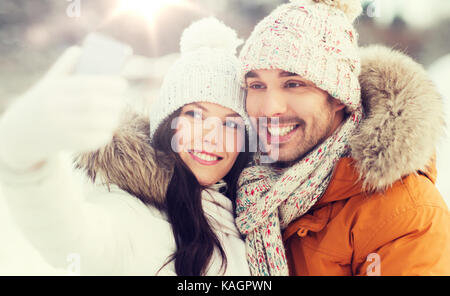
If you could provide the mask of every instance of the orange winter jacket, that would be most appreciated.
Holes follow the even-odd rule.
[[[410,175],[396,182],[384,193],[364,194],[351,158],[343,158],[339,162],[334,172],[331,182],[322,198],[307,214],[290,224],[283,235],[291,275],[450,275],[450,214],[442,197],[434,185],[436,175],[434,171]]]
[[[315,206],[303,216],[294,221],[284,230],[283,235],[291,275],[450,275],[450,213],[442,197],[434,185],[437,174],[433,155],[444,125],[442,99],[422,67],[404,54],[379,46],[372,46],[361,50],[361,73],[359,78],[365,115],[356,134],[352,136],[349,143],[350,153],[348,157],[340,159],[334,170],[329,186]]]

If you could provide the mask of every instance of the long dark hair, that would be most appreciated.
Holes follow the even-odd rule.
[[[227,266],[227,259],[224,251],[217,237],[211,228],[203,211],[201,193],[206,188],[197,181],[195,176],[171,147],[171,142],[175,132],[171,127],[172,121],[181,114],[181,108],[166,119],[159,127],[156,131],[152,139],[152,146],[158,151],[171,155],[174,160],[174,172],[168,187],[165,200],[168,219],[171,224],[175,239],[176,245],[176,250],[169,260],[164,266],[174,260],[176,275],[183,276],[193,276],[204,275],[214,251],[216,247],[220,253],[222,260],[221,270],[226,270]],[[237,187],[237,182],[240,174],[249,161],[248,144],[248,135],[245,131],[245,143],[244,152],[240,152],[233,167],[223,179],[227,184],[226,191],[222,193],[227,196],[233,203],[233,209],[235,209],[235,203]]]

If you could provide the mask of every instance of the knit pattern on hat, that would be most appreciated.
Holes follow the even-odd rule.
[[[206,102],[215,103],[228,108],[241,115],[245,122],[248,122],[244,107],[245,91],[240,80],[240,74],[241,64],[235,55],[237,46],[242,43],[235,31],[214,18],[207,18],[194,23],[184,31],[180,42],[181,56],[168,71],[162,84],[158,98],[151,107],[150,116],[150,137],[152,137],[162,122],[175,111],[187,104],[198,102]]]
[[[360,86],[358,80],[361,67],[357,43],[357,33],[351,24],[352,20],[338,7],[346,7],[353,15],[357,9],[349,9],[348,6],[340,5],[329,6],[323,3],[310,0],[295,0],[290,3],[281,5],[257,25],[241,51],[240,58],[243,63],[242,79],[249,71],[261,69],[281,69],[285,71],[295,73],[311,81],[318,87],[326,91],[332,96],[346,105],[349,111],[357,109],[360,104]]]

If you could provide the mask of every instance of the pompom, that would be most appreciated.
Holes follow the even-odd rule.
[[[322,3],[329,6],[334,7],[344,12],[348,19],[353,23],[356,18],[362,13],[362,9],[361,0],[312,0],[313,2],[318,3]],[[297,2],[300,0],[289,0],[292,2]]]
[[[221,49],[234,55],[236,54],[237,47],[243,43],[243,40],[238,38],[236,31],[225,25],[225,24],[213,17],[208,17],[195,22],[185,29],[180,40],[180,50],[182,54],[196,50],[200,48],[205,47],[217,49]]]

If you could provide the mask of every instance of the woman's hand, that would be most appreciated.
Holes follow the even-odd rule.
[[[113,134],[119,123],[120,115],[124,105],[124,93],[128,84],[123,78],[117,77],[86,75],[71,75],[80,55],[81,49],[77,47],[71,47],[65,52],[41,81],[12,105],[0,119],[0,161],[12,170],[25,171],[44,161],[59,151],[64,150],[79,152],[94,150],[108,143],[112,138]]]

